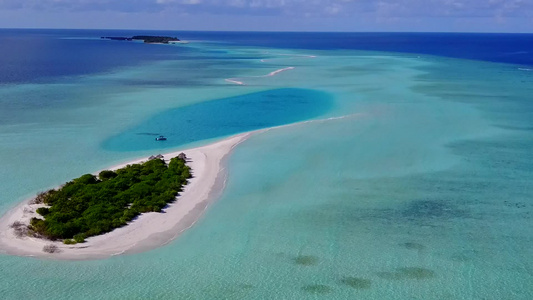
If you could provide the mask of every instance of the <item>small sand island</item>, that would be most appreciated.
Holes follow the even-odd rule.
[[[29,225],[16,221],[12,226],[18,236],[29,235],[33,237],[48,239],[54,241],[60,240],[65,244],[84,243],[86,238],[103,234],[126,225],[142,213],[151,212],[160,212],[170,203],[176,200],[176,197],[191,176],[190,167],[186,166],[186,156],[183,154],[178,157],[172,158],[167,165],[162,156],[151,157],[145,163],[128,165],[115,171],[107,170],[101,171],[98,175],[86,174],[65,184],[61,188],[39,193],[30,203],[39,207],[34,211],[41,216],[31,218]]]
[[[120,41],[134,41],[138,40],[140,41],[144,41],[144,43],[153,44],[163,44],[176,43],[181,41],[176,37],[160,36],[138,35],[139,36],[127,37],[101,37],[101,39],[106,39]]]
[[[0,218],[0,251],[8,254],[56,259],[76,260],[99,259],[121,254],[138,253],[159,247],[170,242],[195,223],[213,199],[219,196],[224,187],[226,175],[223,168],[223,161],[236,145],[247,139],[253,132],[237,135],[206,146],[136,160],[93,174],[87,174],[73,180],[58,188],[39,193],[35,198],[25,201]]]

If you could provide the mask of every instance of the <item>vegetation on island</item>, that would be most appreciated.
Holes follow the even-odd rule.
[[[191,169],[185,164],[185,160],[183,156],[170,159],[168,166],[163,159],[152,159],[144,163],[129,165],[116,171],[107,170],[100,172],[98,176],[87,174],[69,182],[60,188],[38,194],[33,203],[42,203],[47,205],[36,210],[44,219],[32,218],[28,228],[33,234],[53,240],[63,239],[64,244],[70,244],[82,242],[88,237],[103,234],[111,231],[116,228],[124,226],[140,214],[147,212],[159,212],[170,203],[175,201],[176,197],[191,176]]]
[[[106,39],[122,41],[126,41],[141,40],[145,42],[143,43],[160,43],[167,44],[170,42],[176,42],[181,41],[176,37],[160,36],[138,35],[139,36],[127,37],[101,37],[102,39]]]
[[[176,42],[180,41],[177,37],[159,36],[151,36],[141,35],[139,36],[133,36],[132,39],[135,40],[143,40],[145,44],[146,43],[164,43],[166,44],[170,42]]]

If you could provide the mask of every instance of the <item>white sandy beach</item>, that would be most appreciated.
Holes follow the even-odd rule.
[[[30,205],[28,199],[4,215],[0,220],[0,251],[13,255],[70,260],[84,260],[104,258],[120,254],[136,253],[159,247],[170,242],[195,223],[212,200],[219,196],[224,187],[226,175],[223,169],[223,161],[235,146],[247,139],[253,132],[236,135],[203,147],[169,153],[164,155],[166,161],[182,152],[188,156],[188,165],[192,168],[193,176],[175,202],[168,206],[163,213],[145,213],[126,226],[103,235],[88,238],[85,243],[73,245],[66,245],[61,242],[52,242],[42,239],[29,237],[17,238],[10,226],[16,221],[21,221],[29,224],[29,220],[37,215],[34,211],[40,205]],[[49,254],[42,251],[43,247],[54,243],[60,249],[58,253]],[[143,158],[110,168],[114,170],[121,168],[128,164],[139,163],[147,159]]]
[[[18,238],[10,226],[16,221],[21,221],[28,224],[31,218],[39,215],[34,212],[40,205],[30,205],[31,198],[25,201],[5,214],[0,219],[0,251],[12,255],[64,260],[83,260],[100,259],[122,254],[130,254],[142,252],[157,248],[170,242],[176,238],[195,223],[212,201],[219,197],[224,188],[227,175],[224,169],[225,160],[235,147],[253,135],[274,129],[300,125],[312,122],[325,122],[349,118],[361,118],[368,115],[359,113],[344,116],[315,120],[311,120],[257,130],[232,136],[220,141],[201,147],[168,153],[163,156],[167,161],[183,152],[187,155],[188,163],[192,170],[193,177],[185,187],[183,192],[177,197],[177,201],[171,204],[161,213],[145,213],[126,226],[102,235],[88,238],[85,243],[71,245],[30,237]],[[129,164],[135,164],[148,160],[144,158],[107,168],[113,170],[119,169]],[[52,254],[43,252],[43,247],[51,244],[56,245],[60,251]]]

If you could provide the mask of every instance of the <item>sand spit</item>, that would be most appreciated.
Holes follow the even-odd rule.
[[[34,210],[43,205],[30,205],[28,199],[4,215],[0,220],[0,250],[8,254],[23,256],[30,256],[55,259],[76,260],[83,260],[98,259],[120,254],[141,252],[156,248],[168,243],[194,224],[209,204],[211,200],[217,197],[223,189],[226,175],[223,168],[223,161],[235,146],[247,139],[253,132],[236,135],[203,147],[168,153],[163,156],[167,161],[183,152],[188,156],[188,164],[191,168],[194,176],[185,187],[183,192],[179,195],[176,202],[168,206],[163,213],[145,213],[126,226],[100,236],[91,237],[84,243],[73,245],[66,245],[61,242],[53,242],[43,239],[28,237],[18,238],[10,225],[17,221],[27,224],[32,217],[37,216]],[[43,247],[51,244],[56,245],[59,251],[55,253],[49,253],[43,252]],[[139,163],[148,159],[144,158],[118,165],[109,169],[118,169],[130,164]]]
[[[88,238],[85,243],[73,245],[66,245],[61,242],[53,242],[43,239],[24,236],[18,238],[11,225],[17,222],[28,224],[32,217],[37,216],[35,210],[42,205],[29,205],[31,198],[23,202],[8,212],[0,218],[0,252],[13,255],[62,260],[90,260],[108,258],[116,255],[140,253],[166,245],[195,224],[211,202],[217,199],[221,194],[225,186],[227,174],[224,168],[226,159],[235,147],[253,135],[275,129],[317,122],[326,122],[350,118],[366,118],[367,114],[355,114],[316,120],[311,120],[268,128],[235,135],[214,143],[201,147],[168,153],[163,156],[167,161],[183,152],[187,155],[188,163],[192,170],[193,177],[185,187],[183,192],[179,195],[176,202],[171,204],[161,213],[145,213],[126,226],[102,235]],[[140,163],[148,159],[144,158],[115,166],[108,169],[115,170],[130,164]],[[58,251],[54,253],[43,252],[43,248],[54,244]]]

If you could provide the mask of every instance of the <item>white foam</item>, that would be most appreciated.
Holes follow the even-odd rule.
[[[267,77],[274,76],[280,73],[288,70],[292,70],[296,68],[294,67],[288,67],[286,68],[280,69],[269,73],[269,74],[262,77]]]
[[[265,75],[257,76],[250,76],[247,78],[253,78],[270,77],[274,76],[282,72],[295,69],[295,67],[287,67],[285,68],[279,69],[269,73]],[[224,80],[227,82],[232,83],[239,85],[244,85],[246,84],[242,81],[236,80],[241,78],[229,78]]]
[[[224,80],[227,82],[234,83],[234,84],[241,85],[245,85],[244,82],[235,80],[234,78],[229,78]]]
[[[312,55],[296,54],[279,54],[277,55],[284,56],[288,56],[304,58],[315,58],[318,56]]]

